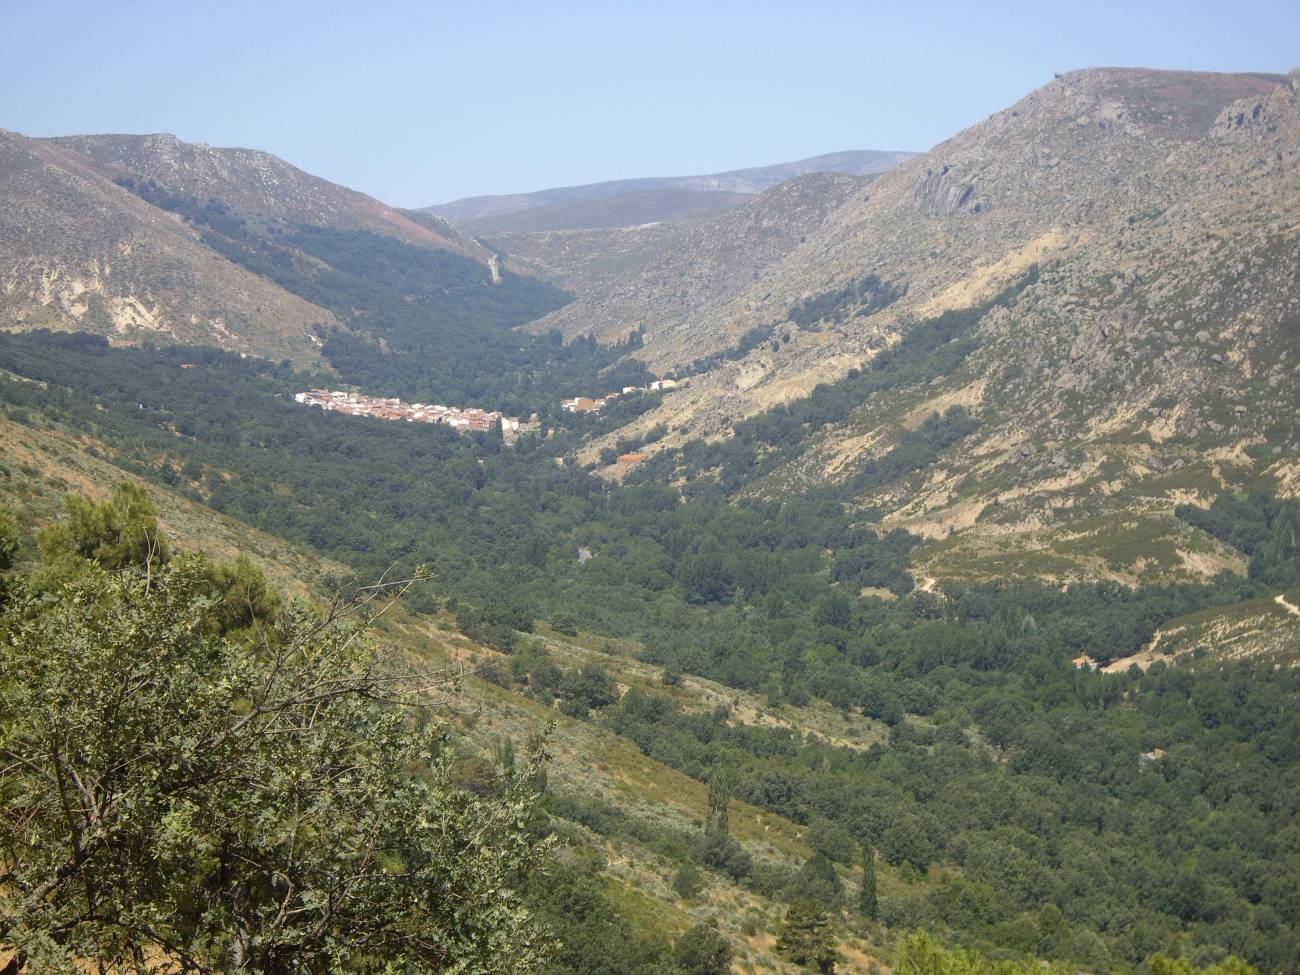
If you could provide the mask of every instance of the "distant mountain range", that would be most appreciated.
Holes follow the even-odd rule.
[[[865,195],[876,176],[854,176],[835,173],[806,173],[757,194],[742,197],[743,202],[726,210],[628,227],[594,227],[580,230],[500,232],[490,239],[512,268],[558,282],[577,299],[528,328],[540,331],[559,329],[567,339],[590,333],[603,341],[616,341],[642,326],[652,338],[675,335],[706,309],[719,306],[745,292],[758,276],[796,250],[837,209],[856,195]],[[716,353],[733,343],[729,333],[716,341],[695,339],[703,354]],[[522,219],[543,209],[516,214]],[[653,357],[658,349],[647,349],[645,354]]]
[[[436,214],[476,236],[496,233],[617,227],[650,223],[689,213],[725,210],[762,191],[800,175],[812,173],[835,173],[857,176],[880,174],[917,154],[908,152],[857,150],[831,153],[792,162],[705,175],[639,178],[547,189],[528,193],[471,197],[422,209],[426,212]]]
[[[116,341],[160,340],[204,343],[253,354],[313,361],[321,348],[314,329],[340,327],[339,308],[330,305],[319,276],[338,269],[339,254],[305,253],[300,234],[328,232],[334,244],[368,233],[376,240],[442,253],[444,266],[455,257],[479,265],[484,280],[501,276],[488,249],[436,210],[485,215],[472,234],[651,224],[718,213],[755,199],[757,191],[800,173],[817,171],[878,172],[908,154],[854,152],[710,176],[632,180],[470,201],[422,211],[393,208],[372,197],[322,179],[263,151],[189,143],[167,134],[99,134],[36,139],[0,129],[0,262],[5,266],[0,306],[8,328],[54,327],[109,335]],[[468,267],[459,267],[457,288],[475,276]],[[514,269],[537,275],[540,270],[521,260]]]

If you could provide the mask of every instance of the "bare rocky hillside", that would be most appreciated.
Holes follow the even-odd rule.
[[[309,334],[314,325],[334,323],[332,314],[225,260],[198,242],[198,235],[177,217],[153,207],[118,186],[83,157],[59,145],[0,130],[0,327],[69,329],[104,334],[123,341],[155,340],[192,342],[309,361],[317,355]]]
[[[981,424],[931,468],[862,500],[933,540],[934,559],[949,574],[1011,564],[1025,548],[1055,547],[1055,554],[1028,567],[1048,575],[1127,564],[1131,579],[1162,559],[1138,554],[1147,540],[1142,517],[1164,515],[1179,501],[1205,502],[1226,485],[1276,484],[1285,494],[1300,491],[1297,461],[1297,356],[1300,350],[1300,76],[1220,75],[1111,69],[1070,73],[849,197],[797,248],[725,302],[696,310],[661,328],[644,353],[663,369],[692,360],[701,348],[761,325],[790,336],[702,376],[624,433],[635,437],[661,423],[670,431],[662,446],[728,435],[737,419],[808,394],[817,383],[836,380],[946,310],[977,306],[1036,266],[1039,278],[1012,303],[989,310],[977,328],[978,348],[953,372],[866,400],[843,422],[808,433],[801,456],[753,488],[759,492],[840,481],[885,452],[932,413],[962,404]],[[855,309],[850,298],[820,322],[800,325],[791,317],[869,276],[887,286],[893,303]],[[1214,551],[1169,550],[1164,561],[1204,576],[1225,567]],[[1124,535],[1113,520],[1127,511],[1135,516]],[[1096,553],[1092,542],[1104,534],[1112,552]],[[1110,518],[1104,533],[1087,518]]]

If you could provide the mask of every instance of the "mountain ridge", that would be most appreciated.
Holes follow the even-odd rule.
[[[487,255],[446,221],[419,220],[372,197],[307,172],[270,153],[261,150],[190,143],[166,133],[138,135],[122,134],[89,134],[54,137],[42,140],[71,150],[93,161],[111,177],[134,176],[156,181],[171,192],[201,199],[216,197],[240,210],[303,223],[373,231],[416,245],[450,248],[484,259]]]
[[[1020,546],[1045,554],[1086,513],[1102,518],[1084,531],[1090,542],[1023,565],[1031,576],[1116,571],[1133,554],[1099,552],[1120,536],[1158,538],[1178,502],[1208,503],[1218,491],[1274,482],[1288,496],[1299,489],[1293,352],[1297,334],[1296,228],[1287,222],[1300,200],[1300,77],[1095,69],[1069,74],[873,182],[867,195],[849,197],[801,244],[728,301],[688,309],[637,353],[659,371],[685,367],[703,353],[722,350],[757,328],[780,337],[693,379],[690,387],[583,454],[590,463],[614,441],[673,452],[698,439],[725,444],[738,420],[807,398],[820,383],[839,383],[937,315],[979,305],[1037,267],[1039,276],[1016,300],[986,310],[972,336],[974,350],[960,365],[893,392],[876,394],[827,428],[807,431],[808,446],[778,474],[764,474],[752,489],[763,496],[843,483],[900,443],[900,434],[932,413],[959,406],[975,415],[980,429],[955,443],[934,466],[858,497],[860,505],[883,505],[887,522],[923,533],[948,572],[1007,570]],[[881,308],[850,296],[868,278],[901,295]],[[832,301],[831,315],[800,324],[792,319],[813,301]],[[1169,567],[1213,564],[1169,550],[1162,560]],[[1106,538],[1128,509],[1136,514],[1124,531]]]
[[[96,332],[124,341],[146,338],[211,344],[226,348],[313,360],[316,354],[309,333],[316,325],[336,323],[332,314],[217,256],[199,241],[198,234],[173,215],[149,205],[109,179],[90,160],[62,146],[0,130],[0,254],[7,269],[0,293],[0,307],[10,319],[9,328],[50,327]]]
[[[674,190],[696,193],[756,194],[794,177],[815,172],[830,172],[848,175],[868,175],[885,171],[918,153],[880,150],[849,150],[825,154],[795,161],[710,174],[675,177],[643,177],[551,188],[524,193],[470,197],[422,208],[423,212],[435,213],[468,228],[481,221],[487,226],[506,227],[501,218],[526,210],[566,204],[574,204],[654,190]],[[496,218],[496,224],[486,222],[488,218]]]
[[[720,305],[745,289],[750,281],[800,245],[800,240],[820,226],[830,212],[854,194],[865,192],[872,178],[829,173],[809,173],[786,181],[719,213],[694,215],[647,226],[501,234],[492,241],[505,252],[510,265],[563,285],[577,296],[576,302],[524,327],[538,333],[558,328],[566,339],[590,335],[602,341],[616,341],[643,325],[652,344],[660,333],[668,334],[701,308]],[[706,343],[701,352],[717,351]]]

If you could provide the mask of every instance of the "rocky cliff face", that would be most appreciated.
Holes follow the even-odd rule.
[[[978,413],[982,426],[928,471],[862,501],[886,506],[894,520],[935,539],[935,550],[954,561],[962,539],[1007,539],[1089,514],[1167,511],[1176,500],[1206,500],[1225,485],[1267,480],[1292,494],[1300,488],[1296,432],[1300,314],[1300,78],[1098,69],[1067,75],[849,197],[805,240],[732,300],[682,318],[647,354],[658,355],[766,323],[792,336],[700,378],[626,433],[667,425],[667,446],[697,437],[725,437],[736,418],[807,393],[819,381],[835,380],[943,310],[974,306],[1036,264],[1041,275],[1012,307],[991,310],[978,327],[978,348],[957,372],[864,403],[846,423],[810,434],[805,454],[756,490],[784,489],[846,477],[932,411],[958,402]],[[848,311],[809,330],[788,321],[800,302],[841,288],[869,273],[906,292],[891,306],[862,316]]]
[[[335,322],[328,312],[219,257],[199,242],[195,233],[174,216],[150,206],[115,184],[83,157],[59,145],[0,130],[0,328],[46,327],[94,332],[129,342],[145,338],[199,343],[309,361],[317,354],[309,335],[312,326]]]

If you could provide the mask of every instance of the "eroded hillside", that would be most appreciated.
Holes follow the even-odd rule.
[[[938,575],[1008,568],[1022,549],[1061,548],[1063,524],[1073,524],[1078,544],[1052,561],[1021,568],[1044,575],[1107,572],[1132,579],[1158,564],[1210,576],[1221,564],[1176,545],[1163,557],[1138,551],[1157,536],[1143,518],[1166,519],[1176,502],[1207,503],[1219,490],[1275,482],[1283,493],[1296,493],[1296,356],[1300,343],[1300,224],[1300,79],[1099,69],[1070,74],[877,181],[839,206],[807,241],[732,300],[705,313],[684,316],[646,349],[662,368],[688,361],[713,338],[770,326],[779,339],[700,377],[622,434],[633,442],[655,427],[668,431],[659,448],[728,436],[735,420],[808,395],[819,382],[835,382],[945,312],[978,306],[1016,282],[1015,297],[983,309],[960,361],[868,398],[821,429],[806,429],[798,455],[750,486],[759,493],[847,482],[930,416],[959,405],[977,425],[922,471],[878,485],[858,501],[887,510],[886,520],[930,537]],[[1115,551],[1114,517],[1133,517],[1126,552]]]
[[[78,155],[58,146],[0,131],[0,305],[5,327],[70,329],[106,335],[120,341],[181,341],[312,361],[317,355],[309,334],[314,325],[335,323],[331,313],[216,255],[201,244],[196,233],[172,215],[148,205],[108,179]]]

